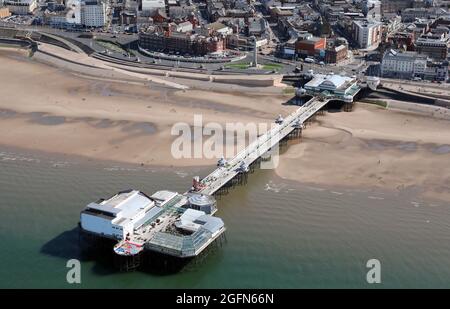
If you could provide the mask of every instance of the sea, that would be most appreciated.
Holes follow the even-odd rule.
[[[257,170],[249,176],[247,185],[236,187],[218,200],[218,216],[223,219],[227,227],[226,240],[212,249],[199,261],[194,259],[177,272],[164,273],[142,270],[122,272],[99,257],[82,258],[77,227],[81,210],[90,202],[111,196],[121,190],[132,188],[141,190],[148,194],[165,189],[183,192],[190,188],[193,175],[205,176],[214,167],[183,168],[151,167],[44,154],[0,147],[0,288],[238,288],[450,288],[450,205],[445,202],[424,200],[413,192],[387,191],[370,188],[341,188],[298,183],[281,179],[273,170]],[[79,284],[67,282],[68,260],[80,259],[81,275]],[[369,283],[367,277],[373,266],[369,261],[379,261],[379,283]]]

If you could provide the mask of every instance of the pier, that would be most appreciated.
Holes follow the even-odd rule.
[[[329,99],[314,97],[284,119],[278,118],[275,126],[260,136],[243,150],[238,153],[235,157],[227,161],[223,160],[223,164],[199,182],[194,184],[194,191],[206,195],[213,195],[228,184],[231,181],[236,178],[239,183],[240,177],[244,177],[249,170],[251,165],[262,158],[264,154],[268,153],[274,147],[278,147],[278,144],[292,134],[296,136],[300,136],[305,122],[313,116],[329,102]]]
[[[119,268],[123,270],[132,270],[142,266],[144,253],[154,253],[183,260],[198,256],[213,243],[222,242],[226,228],[224,222],[214,215],[217,210],[215,198],[227,192],[233,186],[246,183],[248,176],[258,164],[267,163],[268,159],[274,158],[273,151],[286,144],[289,139],[301,137],[303,128],[318,114],[322,114],[325,106],[332,101],[342,101],[347,112],[353,105],[353,99],[360,89],[357,79],[332,75],[317,75],[295,94],[295,102],[302,101],[301,106],[284,118],[280,114],[275,120],[270,129],[260,135],[230,159],[221,158],[217,164],[217,168],[204,178],[194,177],[192,187],[184,193],[173,192],[165,190],[157,192],[150,196],[137,190],[124,190],[109,198],[88,204],[81,214],[80,226],[83,233],[98,238],[106,238],[117,242],[113,248]]]
[[[303,87],[297,90],[295,99],[299,98],[312,97],[308,101],[303,104],[295,111],[285,118],[278,116],[273,127],[253,141],[244,149],[232,158],[227,160],[224,158],[218,161],[218,168],[201,180],[194,178],[192,191],[198,193],[206,195],[220,195],[224,192],[228,192],[229,187],[246,182],[248,172],[251,172],[252,168],[270,155],[271,150],[282,145],[291,137],[300,137],[303,129],[308,121],[318,113],[321,113],[324,107],[331,101],[337,101],[342,102],[345,111],[349,111],[352,109],[355,96],[360,92],[361,88],[358,80],[354,77],[349,77],[332,74],[325,75],[310,73],[309,80]],[[377,85],[374,85],[375,90]]]

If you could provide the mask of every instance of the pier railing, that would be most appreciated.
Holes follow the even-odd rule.
[[[229,160],[225,166],[219,167],[207,176],[201,181],[204,186],[198,193],[212,195],[229,181],[235,177],[240,171],[241,164],[248,166],[275,146],[283,139],[287,136],[300,125],[300,126],[328,103],[329,99],[314,97],[289,115],[281,122],[260,136],[241,151],[234,157]]]

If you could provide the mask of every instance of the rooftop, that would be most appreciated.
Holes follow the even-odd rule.
[[[112,214],[116,217],[120,214],[120,217],[132,217],[136,213],[145,208],[154,206],[154,201],[152,200],[142,192],[135,190],[128,190],[120,192],[107,200],[104,200],[99,203],[90,203],[87,208],[107,213]]]
[[[354,79],[345,76],[337,75],[335,74],[331,75],[316,74],[312,80],[308,82],[305,86],[305,88],[319,88],[335,90],[346,87],[349,83],[353,81]]]
[[[426,60],[427,58],[427,56],[426,55],[418,54],[417,52],[409,51],[404,51],[400,52],[392,49],[388,51],[385,54],[383,58],[386,59],[390,59],[388,58],[395,59],[413,60],[416,59],[422,59]]]
[[[227,26],[222,23],[218,22],[213,22],[215,23],[209,23],[211,24],[207,25],[208,28],[216,31],[227,27]]]

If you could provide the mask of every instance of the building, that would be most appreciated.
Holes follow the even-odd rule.
[[[279,19],[286,18],[294,15],[294,13],[292,9],[291,8],[287,9],[286,9],[282,7],[274,7],[270,9],[270,17],[273,22],[278,22]]]
[[[387,43],[391,48],[396,49],[401,49],[407,51],[414,51],[415,47],[414,48],[414,43],[415,39],[414,32],[397,32],[393,34],[392,34],[387,37]]]
[[[292,38],[286,42],[282,47],[281,52],[282,57],[287,58],[294,59],[296,54],[295,46],[297,39],[293,38]]]
[[[167,31],[163,33],[159,31],[155,30],[154,31],[144,32],[139,34],[139,46],[144,49],[168,53],[173,53],[186,54],[198,56],[203,56],[207,54],[221,52],[225,49],[225,41],[223,35],[205,36],[196,34]]]
[[[157,10],[150,12],[152,13],[144,14],[149,16],[153,19],[154,23],[165,23],[169,21],[170,19],[164,9],[158,9]]]
[[[74,28],[82,26],[81,21],[81,5],[69,8],[65,9],[67,10],[56,12],[49,12],[45,14],[45,20],[47,24],[53,27],[64,28],[68,29],[69,28]]]
[[[306,40],[297,40],[296,44],[295,45],[296,53],[300,55],[307,56],[314,56],[320,53],[320,51],[325,51],[326,47],[326,38],[313,37]]]
[[[382,14],[391,13],[398,13],[406,9],[407,8],[412,8],[414,0],[381,0],[381,10]]]
[[[104,235],[104,236],[120,240],[125,238],[134,234],[134,230],[140,227],[146,221],[156,214],[161,210],[152,199],[141,192],[136,190],[123,191],[106,200],[101,200],[95,203],[91,203],[82,211],[80,220],[82,228],[91,232]]]
[[[81,1],[79,0],[70,0],[66,1],[66,6],[65,10],[60,12],[56,12],[54,20],[58,20],[59,19],[63,25],[70,26],[81,26],[82,24],[81,9]],[[64,21],[61,20],[64,19]]]
[[[412,22],[416,19],[433,19],[438,18],[442,16],[446,16],[450,13],[449,12],[443,8],[434,7],[430,8],[408,8],[402,11],[401,14],[402,22]]]
[[[128,10],[122,10],[120,13],[120,25],[133,25],[137,24],[137,21],[138,17],[136,11]]]
[[[308,95],[323,96],[328,98],[333,99],[341,100],[347,103],[351,103],[356,95],[360,90],[358,83],[356,78],[348,77],[335,74],[330,74],[326,75],[322,74],[315,74],[312,80],[304,85],[304,89]]]
[[[156,192],[151,197],[138,190],[125,190],[107,199],[103,199],[87,205],[80,215],[80,225],[82,240],[88,241],[93,238],[103,238],[118,241],[113,250],[117,255],[129,257],[137,256],[146,251],[153,251],[180,258],[186,258],[193,257],[199,254],[225,231],[225,225],[221,219],[205,212],[191,207],[209,210],[211,205],[215,204],[215,199],[211,196],[188,196],[165,190]],[[139,258],[130,268],[139,266]],[[125,269],[130,269],[128,260]]]
[[[204,34],[205,35],[211,35],[215,33],[218,33],[224,35],[229,35],[233,34],[233,32],[232,28],[229,27],[222,23],[218,22],[214,22],[204,26],[201,30]]]
[[[423,77],[427,67],[427,58],[425,55],[421,55],[415,52],[400,52],[392,49],[387,51],[386,51],[383,57],[381,65],[381,75],[384,77],[389,77],[405,79],[411,79],[415,77]]]
[[[142,11],[147,13],[150,14],[151,14],[159,10],[165,11],[166,5],[164,0],[142,0]]]
[[[193,30],[193,24],[189,21],[184,21],[186,22],[182,22],[176,25],[176,31],[179,32],[189,32]]]
[[[434,62],[431,61],[427,62],[427,67],[422,78],[428,80],[444,81],[444,82],[449,80],[449,63],[448,61],[438,62]]]
[[[358,45],[359,47],[364,49],[369,48],[380,43],[382,38],[382,24],[378,22],[365,20],[354,20],[352,24],[352,36],[354,40]]]
[[[249,18],[248,21],[248,35],[251,36],[260,36],[265,33],[267,25],[266,26],[266,22],[264,18],[255,17],[253,18]]]
[[[107,20],[106,9],[106,4],[101,2],[93,1],[89,1],[82,4],[81,9],[81,22],[84,26],[89,27],[102,27],[106,24]]]
[[[45,22],[51,26],[61,28],[69,29],[85,27],[101,27],[105,25],[106,21],[106,6],[104,3],[100,3],[96,1],[91,1],[83,2],[79,0],[68,0],[65,4],[65,8],[62,10],[57,10],[50,12],[45,12]]]
[[[450,45],[449,43],[449,39],[444,33],[440,34],[427,33],[427,34],[421,36],[416,40],[415,45],[415,49],[418,53],[426,55],[434,59],[439,60],[443,60],[447,59],[448,55],[448,50]]]
[[[449,65],[448,61],[432,61],[425,55],[419,54],[416,52],[400,52],[393,50],[389,50],[384,54],[381,69],[381,73],[383,77],[389,77],[405,79],[419,78],[428,80],[445,81],[449,80]]]
[[[26,15],[31,13],[38,7],[37,2],[36,0],[6,0],[2,3],[10,10],[8,11],[12,14],[19,15]]]
[[[5,7],[0,6],[0,19],[5,18],[11,16],[11,14],[8,7],[5,6]]]
[[[368,15],[370,11],[377,12],[375,13],[381,12],[381,2],[378,0],[364,0],[362,4],[362,10],[364,14]]]
[[[326,50],[325,58],[325,62],[328,63],[338,63],[346,59],[348,54],[348,47],[345,45],[338,45],[340,46],[335,46],[331,47]]]

